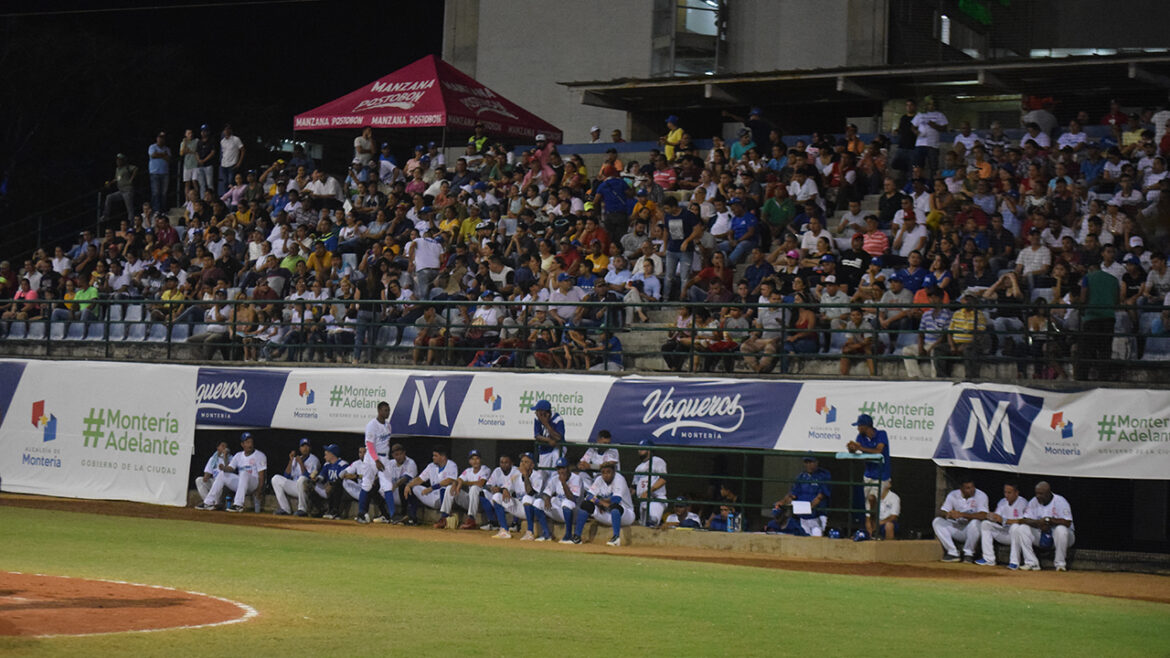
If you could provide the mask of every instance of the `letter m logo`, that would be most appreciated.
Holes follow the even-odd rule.
[[[952,460],[1018,466],[1034,421],[1043,408],[1043,398],[1037,396],[987,390],[969,390],[962,392],[948,421],[935,455],[935,460]]]
[[[407,432],[421,436],[450,436],[465,399],[473,377],[469,375],[447,375],[443,376],[411,376],[406,383],[394,407],[391,419],[392,426],[398,431],[402,428]]]

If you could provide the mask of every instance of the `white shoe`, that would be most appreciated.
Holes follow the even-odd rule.
[[[508,531],[507,529],[501,529],[497,534],[493,536],[493,538],[506,539],[511,539],[512,535]]]
[[[1037,564],[1029,565],[1031,564],[1024,564],[1020,566],[1020,570],[1027,571],[1041,571],[1041,567]]]
[[[1068,568],[1064,565],[1059,565],[1055,567],[1055,571],[1060,572],[1066,572]]]
[[[387,524],[391,524],[391,519],[383,515],[378,517],[372,521],[376,523]]]
[[[620,547],[621,543],[621,539],[620,536],[615,536],[610,540],[606,542],[606,545],[612,547]]]
[[[520,541],[534,541],[535,537],[532,532],[526,532],[520,539]]]

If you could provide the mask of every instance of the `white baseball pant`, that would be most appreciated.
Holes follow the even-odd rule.
[[[307,491],[309,484],[308,478],[303,475],[294,480],[281,475],[277,475],[272,478],[273,489],[280,509],[287,513],[292,513],[287,496],[295,496],[297,500],[297,511],[307,512]]]
[[[658,526],[661,522],[666,506],[664,502],[644,502],[640,504],[638,514],[642,523],[652,526]]]
[[[361,489],[368,491],[373,491],[374,480],[377,478],[381,492],[394,490],[394,483],[391,477],[391,465],[393,460],[388,457],[372,457],[368,451],[364,458],[360,472],[362,478]],[[377,467],[378,460],[382,463],[383,469],[379,471]]]
[[[562,508],[568,508],[572,511],[576,509],[576,505],[573,501],[563,497],[558,496],[550,498],[551,508],[547,510],[548,515],[557,522],[562,523],[572,523],[572,517],[567,522]]]
[[[1041,535],[1040,529],[1023,524],[1015,524],[1011,530],[1013,556],[1018,549],[1022,554],[1022,563],[1031,567],[1038,567],[1039,563],[1033,548],[1039,544]],[[1066,567],[1067,549],[1075,543],[1075,533],[1066,526],[1052,526],[1052,532],[1054,551],[1054,567]]]
[[[225,488],[232,490],[234,494],[233,505],[242,507],[242,497],[250,493],[254,493],[258,484],[258,477],[245,471],[237,474],[220,471],[214,479],[207,495],[204,499],[204,504],[211,506],[219,505]]]
[[[466,490],[461,489],[456,493],[454,490],[454,485],[449,485],[446,489],[446,493],[441,504],[440,511],[444,514],[450,514],[454,506],[457,505],[466,509],[470,517],[475,518],[479,511],[480,499],[483,488],[475,485],[469,486]]]
[[[434,489],[429,493],[422,493],[427,489],[422,485],[415,485],[411,491],[416,498],[425,506],[436,510],[440,508],[440,489]]]
[[[996,562],[996,556],[994,547],[995,543],[1006,545],[1011,545],[1011,526],[1006,526],[1002,524],[984,520],[981,524],[982,558],[993,566]],[[1009,561],[1013,563],[1019,558],[1014,551]]]
[[[976,547],[980,539],[980,522],[976,520],[969,520],[947,519],[937,516],[932,523],[934,534],[947,554],[956,556],[960,554],[956,546],[956,540],[963,540],[963,555],[974,557]]]
[[[499,492],[491,495],[491,500],[498,506],[503,506],[506,512],[517,518],[524,518],[523,502],[521,497],[512,496],[507,500],[503,499],[503,494]]]
[[[538,456],[538,466],[542,468],[555,468],[556,462],[565,455],[564,447],[559,447],[546,453],[540,454]]]
[[[600,524],[608,527],[612,527],[612,519],[609,510],[604,510],[598,505],[591,516]],[[634,509],[631,505],[622,503],[623,510],[621,521],[621,526],[628,526],[633,524],[635,519]]]
[[[351,480],[345,479],[340,481],[341,486],[344,488],[345,492],[351,496],[354,500],[358,500],[360,495],[360,486],[356,480]],[[317,495],[322,498],[327,498],[327,493],[325,484],[319,483],[314,486],[314,490]]]
[[[205,499],[210,491],[212,485],[214,481],[214,477],[210,477],[205,481],[202,475],[195,477],[194,484],[200,499]]]
[[[811,518],[797,518],[804,532],[813,537],[822,537],[827,523],[827,516],[822,515]]]

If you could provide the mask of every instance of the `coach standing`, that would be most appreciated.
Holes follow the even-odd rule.
[[[891,470],[889,451],[889,441],[886,431],[874,429],[872,416],[868,414],[861,414],[853,425],[858,428],[858,437],[847,444],[847,450],[852,453],[877,454],[883,456],[880,461],[870,461],[866,463],[863,480],[867,507],[870,511],[866,516],[866,527],[870,536],[874,536],[876,530],[874,517],[882,494],[890,488]]]
[[[535,412],[534,431],[534,437],[538,444],[538,466],[544,469],[552,469],[560,458],[566,456],[563,444],[565,437],[565,424],[561,416],[553,411],[551,404],[547,399],[540,399],[531,409]]]

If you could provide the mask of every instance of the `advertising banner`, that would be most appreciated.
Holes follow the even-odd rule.
[[[592,434],[601,429],[610,429],[617,443],[637,443],[647,438],[661,444],[772,448],[788,418],[802,385],[798,383],[754,381],[749,384],[736,380],[696,380],[676,378],[652,378],[626,377],[612,384]]]
[[[286,371],[287,377],[281,384],[270,426],[279,428],[363,433],[368,421],[375,417],[377,404],[386,400],[393,408],[411,372],[402,370],[341,368],[297,368]]]
[[[267,427],[271,425],[276,407],[288,375],[288,370],[240,368],[219,368],[199,367],[195,391],[196,421],[200,427]]]
[[[566,441],[577,442],[588,440],[594,434],[594,428],[615,378],[607,376],[501,373],[488,371],[476,373],[466,392],[458,418],[453,420],[451,436],[533,440],[535,414],[530,409],[539,400],[546,398],[565,423]]]
[[[196,386],[196,367],[86,362],[83,367],[67,362],[27,361],[0,425],[0,475],[4,491],[82,498],[127,500],[179,506],[186,505],[189,469],[195,425],[195,408],[191,398]],[[0,368],[0,381],[11,382],[10,368]]]

